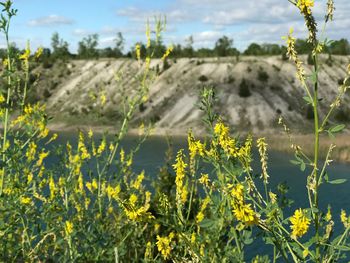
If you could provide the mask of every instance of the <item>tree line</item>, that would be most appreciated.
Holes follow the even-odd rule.
[[[86,59],[109,58],[133,58],[136,44],[140,46],[141,54],[145,57],[149,51],[153,52],[153,56],[161,58],[166,50],[166,47],[161,39],[158,41],[151,41],[151,48],[147,51],[145,44],[141,42],[135,43],[129,51],[125,51],[125,40],[121,32],[117,33],[115,38],[113,47],[98,48],[99,42],[99,34],[94,34],[88,35],[78,42],[78,47],[77,54],[72,54],[69,50],[69,43],[62,39],[56,31],[51,38],[51,48],[44,48],[42,57],[44,59]],[[224,35],[217,40],[213,48],[202,48],[196,49],[193,47],[194,41],[192,35],[186,40],[184,45],[178,44],[173,45],[172,58],[192,57],[220,57],[246,55],[258,56],[271,55],[280,55],[285,56],[286,51],[286,47],[282,45],[266,43],[264,44],[252,43],[242,52],[235,48],[232,39]],[[324,53],[338,55],[350,55],[350,45],[348,39],[341,39],[332,42],[324,49]],[[308,54],[310,49],[310,45],[305,39],[297,39],[295,45],[296,49],[299,54]],[[7,50],[0,48],[0,58],[5,58]],[[12,52],[21,52],[14,43],[12,45]]]

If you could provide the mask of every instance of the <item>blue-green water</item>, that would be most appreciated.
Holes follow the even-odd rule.
[[[294,202],[286,212],[285,217],[289,217],[296,208],[308,208],[308,203],[306,185],[307,172],[301,172],[298,166],[291,164],[289,160],[293,159],[293,155],[270,150],[268,152],[269,160],[268,165],[268,170],[270,177],[270,181],[269,185],[274,193],[278,184],[284,182],[288,185],[289,189],[287,197],[293,198]],[[327,172],[331,181],[332,180],[341,178],[348,179],[345,183],[338,185],[325,184],[321,185],[319,197],[320,208],[326,212],[329,204],[332,208],[333,219],[335,222],[335,234],[343,229],[342,224],[339,224],[339,217],[341,209],[344,209],[350,213],[350,164],[343,164],[334,162],[328,167]],[[165,162],[165,153],[168,148],[166,137],[150,136],[142,145],[139,151],[134,157],[133,169],[137,172],[144,170],[152,180],[156,180],[160,168]],[[261,241],[257,241],[247,248],[247,253],[251,255],[270,253],[272,251],[265,246],[261,246]],[[175,157],[177,151],[182,148],[187,148],[187,138],[183,137],[174,137],[171,139],[173,152]],[[61,133],[57,143],[64,143],[68,140],[74,144],[77,140],[77,133]],[[127,151],[136,145],[138,136],[128,136],[122,143],[122,147]],[[261,168],[258,156],[256,152],[252,154],[254,159],[253,166],[255,173],[259,173]],[[96,140],[100,139],[97,135]]]

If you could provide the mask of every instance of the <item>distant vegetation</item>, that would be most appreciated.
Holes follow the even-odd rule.
[[[57,59],[86,59],[109,58],[135,58],[135,49],[136,45],[140,45],[141,57],[144,58],[148,55],[146,50],[146,44],[139,42],[134,44],[130,51],[124,51],[125,39],[121,32],[117,33],[113,47],[107,47],[102,49],[98,48],[99,42],[99,34],[94,34],[88,35],[78,42],[78,47],[77,54],[70,53],[69,48],[69,43],[61,38],[56,31],[51,38],[51,48],[45,48],[41,60],[45,62]],[[213,48],[201,48],[197,49],[193,48],[194,40],[191,35],[186,41],[184,45],[178,44],[173,44],[172,58],[182,58],[186,57],[190,58],[240,56],[241,55],[254,56],[281,55],[286,59],[286,47],[282,45],[267,43],[262,44],[252,43],[242,52],[235,48],[233,39],[223,36],[217,40]],[[340,39],[329,43],[329,45],[324,47],[323,53],[331,55],[350,55],[350,45],[348,39]],[[161,38],[158,42],[152,41],[149,50],[153,51],[153,56],[160,59],[165,52],[166,48]],[[298,54],[310,54],[310,43],[303,39],[297,39],[295,43],[295,47]],[[11,43],[12,52],[15,54],[23,53],[23,51],[16,47],[15,43]],[[0,58],[6,57],[6,49],[0,49]]]

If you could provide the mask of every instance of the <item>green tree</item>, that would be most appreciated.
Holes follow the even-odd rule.
[[[350,45],[348,40],[346,39],[342,39],[332,42],[329,48],[330,53],[336,55],[349,55],[350,53]]]
[[[217,56],[222,57],[223,57],[227,56],[232,55],[230,51],[231,51],[233,44],[233,39],[228,38],[227,36],[223,36],[216,41],[214,50]]]
[[[256,56],[263,55],[263,53],[264,53],[262,48],[259,44],[255,43],[251,43],[248,47],[244,52],[245,55],[249,55]]]
[[[52,34],[51,41],[51,45],[53,50],[52,55],[55,58],[65,59],[69,57],[70,57],[69,47],[68,42],[67,42],[60,38],[59,34],[56,32]]]
[[[83,40],[78,43],[78,56],[83,59],[96,58],[98,57],[98,53],[97,49],[99,36],[97,35],[99,34],[93,34],[91,35],[86,36],[88,37],[83,38]]]
[[[114,41],[115,41],[115,53],[116,57],[122,57],[123,55],[124,46],[125,44],[125,40],[121,32],[118,32],[116,37]]]
[[[262,45],[263,54],[266,55],[278,55],[282,54],[282,48],[277,44],[272,44],[266,43]]]
[[[184,49],[183,50],[183,55],[184,57],[188,57],[190,58],[194,56],[194,51],[193,46],[194,40],[192,35],[188,37],[185,41],[186,44]]]

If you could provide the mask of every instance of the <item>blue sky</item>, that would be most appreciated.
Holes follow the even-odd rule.
[[[81,0],[14,0],[14,7],[18,9],[18,14],[13,20],[11,38],[19,47],[23,47],[29,38],[33,48],[40,46],[49,47],[52,33],[57,31],[62,38],[68,42],[71,51],[76,52],[77,44],[84,36],[95,33],[99,34],[99,47],[112,46],[117,32],[122,32],[126,40],[126,50],[137,41],[144,41],[145,26],[147,19],[153,20],[155,15],[167,15],[167,31],[163,36],[166,43],[179,43],[184,44],[186,39],[192,34],[195,47],[212,47],[217,39],[224,34],[234,39],[234,46],[243,51],[250,42],[264,43],[266,42],[282,44],[281,36],[286,34],[291,26],[295,27],[295,32],[298,37],[306,37],[302,20],[297,9],[286,0],[252,0],[248,1],[234,0],[129,0],[101,0],[97,1]],[[336,7],[335,20],[326,33],[333,39],[350,38],[350,18],[348,14],[350,10],[350,0],[336,0]],[[326,0],[315,0],[314,14],[320,22],[326,10]],[[0,37],[0,46],[4,46],[4,38]]]

